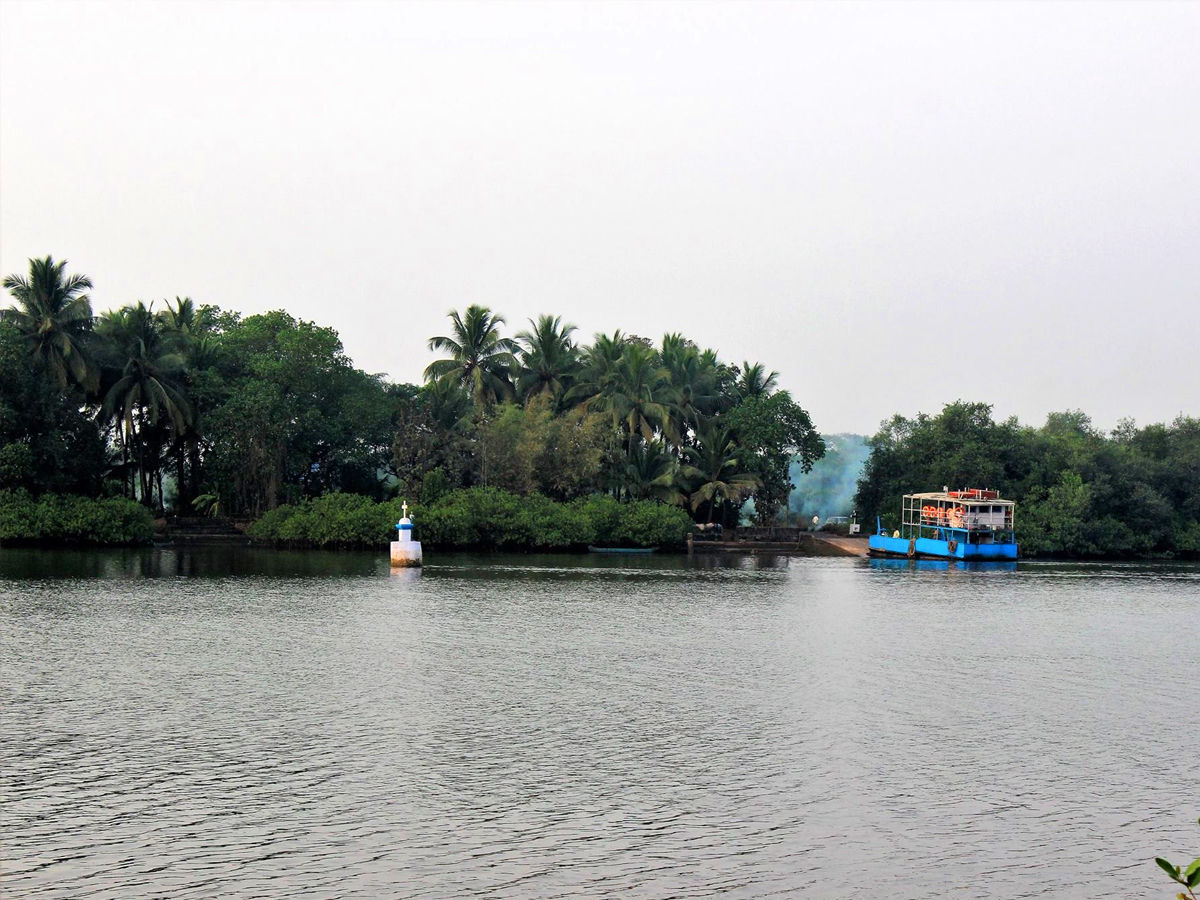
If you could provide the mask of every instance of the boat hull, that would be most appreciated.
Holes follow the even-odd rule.
[[[654,553],[657,548],[608,548],[589,545],[588,550],[593,553],[614,554],[647,554]]]
[[[933,559],[951,559],[980,562],[985,561],[1008,561],[1017,560],[1019,546],[1015,543],[970,544],[960,541],[951,549],[951,541],[924,537],[912,539],[877,534],[869,537],[868,548],[870,555],[897,557]]]

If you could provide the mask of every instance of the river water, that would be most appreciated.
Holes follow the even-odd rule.
[[[936,897],[1173,897],[1153,856],[1191,860],[1200,850],[1200,732],[1197,727],[1200,566],[1023,564],[997,569],[842,559],[632,557],[436,556],[422,572],[390,573],[384,555],[250,551],[36,552],[0,550],[0,895],[15,897],[681,896]]]

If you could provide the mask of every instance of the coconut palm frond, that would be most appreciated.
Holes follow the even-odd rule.
[[[469,390],[478,410],[497,400],[512,396],[510,374],[519,345],[511,339],[499,336],[499,326],[505,321],[502,317],[479,305],[470,305],[462,315],[457,311],[449,312],[452,335],[432,337],[428,342],[429,350],[448,353],[448,357],[431,363],[425,370],[425,380],[452,380]]]
[[[49,256],[29,261],[29,275],[8,275],[2,281],[17,303],[3,314],[30,343],[32,357],[65,389],[73,382],[90,394],[98,389],[98,374],[85,348],[92,324],[92,308],[89,299],[84,292],[92,288],[92,281],[85,275],[65,275],[66,260],[56,262]]]

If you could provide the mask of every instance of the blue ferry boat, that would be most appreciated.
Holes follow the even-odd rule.
[[[1018,553],[1013,524],[1015,507],[1014,501],[1001,499],[996,491],[979,489],[945,490],[938,492],[905,494],[902,503],[901,527],[890,535],[877,524],[877,533],[870,536],[868,546],[870,554],[876,556],[960,560],[978,562],[1016,560]]]

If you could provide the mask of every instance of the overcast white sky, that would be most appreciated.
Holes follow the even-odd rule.
[[[996,414],[1040,425],[1048,411],[1082,407],[1104,428],[1127,415],[1144,424],[1200,410],[1200,4],[1110,4],[386,3],[0,3],[0,272],[25,271],[27,257],[51,254],[93,278],[96,309],[180,295],[249,314],[279,307],[337,329],[357,366],[417,382],[449,309],[481,302],[506,315],[512,333],[544,311],[578,324],[583,337],[618,328],[654,338],[678,329],[731,362],[764,361],[825,431],[871,432],[893,412],[935,411],[954,398],[994,402]]]

